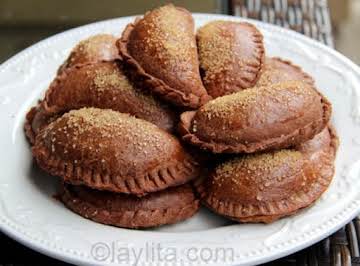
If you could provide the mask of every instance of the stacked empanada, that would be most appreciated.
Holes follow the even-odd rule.
[[[194,215],[199,208],[199,201],[215,212],[235,221],[246,222],[271,222],[313,204],[328,187],[334,173],[334,163],[338,140],[334,130],[329,124],[332,104],[316,89],[314,80],[299,67],[287,60],[266,56],[261,32],[253,24],[230,21],[214,21],[203,26],[195,34],[193,17],[186,9],[167,5],[150,11],[127,26],[119,39],[107,34],[93,36],[79,43],[59,69],[45,96],[26,116],[25,131],[31,144],[34,158],[43,170],[62,179],[59,197],[67,207],[84,217],[101,223],[130,228],[143,228],[178,222]]]
[[[186,183],[199,176],[200,165],[174,135],[178,119],[178,111],[146,91],[134,85],[125,74],[124,65],[114,41],[115,37],[107,35],[97,35],[81,42],[74,49],[67,60],[60,68],[56,77],[47,90],[44,99],[28,113],[25,125],[25,130],[32,147],[33,156],[40,167],[52,175],[61,177],[62,181],[59,197],[67,207],[85,217],[102,223],[129,228],[149,227],[178,222],[192,216],[199,208],[199,201],[195,196],[193,185]]]

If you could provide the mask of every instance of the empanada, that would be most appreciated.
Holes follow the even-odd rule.
[[[259,30],[254,25],[244,22],[220,21],[213,21],[200,28],[197,33],[197,42],[198,46],[200,63],[204,84],[209,95],[214,98],[240,91],[247,88],[254,86],[260,75],[264,59],[265,51],[263,43],[263,37]]]
[[[95,190],[84,186],[75,186],[67,184],[62,184],[61,190],[59,196],[62,202],[71,210],[85,218],[101,223],[127,228],[144,228],[176,223],[191,217],[199,210],[199,200],[196,199],[192,189],[188,184],[163,190],[158,192],[155,192],[140,198],[133,195],[126,195],[126,194]]]
[[[328,187],[334,174],[334,162],[337,145],[337,137],[326,128],[321,133],[298,149],[273,151],[268,153],[245,155],[237,157],[218,165],[208,178],[196,184],[203,203],[215,212],[236,221],[245,222],[259,222],[270,223],[282,217],[290,215],[310,205],[319,198]]]
[[[146,120],[155,124],[166,131],[173,131],[177,118],[174,112],[168,106],[151,95],[136,88],[133,85],[124,74],[122,62],[118,61],[116,62],[102,62],[80,66],[76,66],[65,71],[52,82],[46,94],[44,102],[44,108],[47,113],[62,113],[67,111],[84,107],[93,107],[105,109],[110,109],[124,113],[128,113],[142,119]]]
[[[207,150],[217,153],[237,153],[242,152],[249,153],[272,149],[278,149],[296,145],[312,138],[326,126],[331,114],[331,105],[324,96],[307,83],[299,81],[288,81],[267,86],[252,88],[233,94],[220,97],[209,102],[196,111],[185,112],[181,116],[179,130],[184,141]]]
[[[83,109],[70,111],[41,130],[36,137],[32,152],[39,166],[47,172],[53,175],[62,177],[66,182],[78,185],[82,184],[96,189],[135,194],[140,196],[150,192],[161,190],[171,186],[176,186],[184,183],[198,176],[199,165],[184,149],[176,138],[149,122],[121,113],[107,109],[83,108]]]
[[[185,9],[169,4],[146,13],[143,18],[136,20],[133,24],[129,24],[124,31],[121,38],[118,42],[118,46],[123,60],[127,63],[130,75],[133,79],[150,90],[176,105],[184,107],[197,108],[210,99],[203,85],[200,77],[198,56],[195,36],[194,31],[194,22],[191,13]]]
[[[290,61],[277,57],[269,57],[265,59],[265,62],[262,68],[260,77],[255,86],[259,87],[262,86],[269,86],[278,83],[286,81],[302,81],[310,85],[315,86],[314,80],[310,75],[305,72],[298,66],[294,64]]]
[[[116,46],[116,40],[115,36],[108,34],[99,34],[90,37],[79,42],[72,50],[70,54],[63,64],[59,67],[58,73],[60,73],[64,70],[70,67],[77,65],[87,64],[92,63],[104,61],[112,61],[116,59],[120,58],[118,50]]]

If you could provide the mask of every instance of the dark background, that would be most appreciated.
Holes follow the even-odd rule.
[[[145,11],[168,2],[183,6],[194,12],[215,13],[226,13],[227,1],[221,0],[203,0],[199,1],[189,0],[175,0],[171,1],[165,0],[101,0],[64,0],[60,1],[38,0],[0,0],[0,64],[13,55],[34,43],[52,35],[73,27],[105,19],[145,13]],[[343,53],[360,65],[360,0],[328,0],[331,14],[336,49]]]

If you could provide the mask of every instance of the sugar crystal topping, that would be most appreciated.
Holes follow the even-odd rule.
[[[130,94],[148,103],[155,108],[160,104],[155,100],[153,96],[149,95],[143,93],[133,86],[124,73],[115,64],[111,67],[104,65],[95,70],[94,79],[93,83],[95,83],[93,87],[100,93],[106,90],[111,89],[111,90],[116,89]]]
[[[275,177],[269,173],[285,165],[291,169],[303,159],[302,155],[299,151],[283,149],[278,151],[259,154],[251,154],[237,157],[220,165],[215,169],[215,173],[213,177],[213,183],[220,186],[229,181],[235,184],[240,184],[242,180],[239,178],[249,178],[254,180],[252,182],[259,183],[266,188],[275,182],[280,182],[285,177],[281,176],[278,176],[274,179],[268,179]]]
[[[182,11],[178,10],[174,5],[166,5],[149,12],[140,23],[146,26],[149,36],[144,40],[147,45],[144,49],[153,49],[158,52],[154,55],[165,62],[165,63],[173,66],[182,61],[186,61],[191,58],[196,49],[195,40],[192,32],[189,33],[188,23]]]
[[[291,64],[291,62],[285,61],[278,58],[267,58],[266,62],[264,66],[264,69],[257,83],[257,86],[267,86],[272,84],[276,82],[300,80],[309,84],[312,84],[313,82],[312,78],[302,71],[302,69],[295,65]]]
[[[291,92],[284,103],[289,102],[293,99],[292,95],[297,93],[297,97],[298,96],[315,93],[311,90],[305,89],[306,85],[305,83],[297,81],[288,81],[268,86],[256,87],[225,96],[219,97],[209,102],[203,106],[200,110],[205,113],[209,113],[206,115],[212,117],[227,117],[232,114],[234,114],[234,110],[240,111],[245,109],[257,103],[257,99],[265,95],[268,95],[272,97],[276,97],[277,95],[276,91],[288,90]],[[285,97],[282,93],[281,97]]]
[[[134,88],[133,87],[125,75],[124,75],[119,71],[116,69],[100,68],[95,70],[95,75],[94,80],[95,88],[100,91],[105,90],[108,88],[112,88],[111,89],[115,88],[123,90],[131,90]]]
[[[134,117],[129,115],[110,110],[105,110],[94,108],[83,108],[79,110],[74,110],[64,115],[64,118],[67,118],[67,125],[70,126],[78,124],[79,122],[82,123],[82,127],[85,131],[87,129],[89,130],[97,128],[103,130],[110,130],[118,128],[122,128],[121,136],[127,131],[131,134],[140,133],[139,135],[146,137],[153,134],[153,132],[156,126],[150,123]]]
[[[76,47],[75,46],[74,51],[83,53],[84,54],[92,55],[96,55],[100,52],[106,47],[111,47],[115,42],[115,37],[109,34],[99,34],[90,37],[84,40],[80,41]]]
[[[199,53],[201,68],[205,69],[205,81],[208,81],[209,79],[213,79],[215,75],[223,71],[227,70],[229,66],[233,59],[232,49],[233,37],[233,32],[223,30],[223,26],[225,26],[227,22],[223,21],[216,21],[206,24],[204,27],[200,28],[197,34],[199,39],[198,44]]]
[[[164,132],[160,131],[156,126],[150,123],[126,114],[110,110],[93,108],[83,108],[78,110],[73,110],[59,118],[50,124],[42,135],[44,139],[50,139],[52,147],[52,152],[55,152],[55,146],[60,145],[64,147],[66,154],[69,149],[87,150],[95,153],[106,147],[106,140],[110,140],[118,138],[125,142],[121,145],[130,145],[133,149],[133,153],[145,153],[148,151],[160,150],[168,144],[167,138],[164,138]],[[86,138],[86,146],[77,140]],[[103,140],[98,143],[92,139],[88,139],[91,135],[94,139]],[[143,149],[147,146],[147,150]]]

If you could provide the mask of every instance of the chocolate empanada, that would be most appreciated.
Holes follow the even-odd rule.
[[[156,99],[152,96],[141,91],[133,86],[126,77],[123,71],[123,67],[121,62],[101,62],[97,63],[73,67],[65,71],[52,82],[46,94],[44,102],[44,108],[47,113],[63,113],[67,111],[84,107],[93,107],[105,109],[110,109],[124,113],[128,113],[142,119],[146,120],[155,124],[166,131],[173,131],[178,118],[172,110],[165,104]]]
[[[194,108],[198,107],[207,101],[209,97],[202,83],[199,71],[199,63],[195,36],[194,31],[194,22],[190,12],[183,8],[177,7],[169,4],[146,13],[143,18],[135,21],[134,24],[129,24],[124,31],[121,38],[118,42],[118,46],[122,57],[129,66],[129,71],[134,80],[176,105]]]
[[[259,87],[260,86],[269,86],[278,83],[286,81],[302,81],[310,85],[314,86],[314,81],[312,77],[308,74],[303,71],[300,67],[292,63],[291,61],[282,59],[277,57],[273,57],[271,58],[269,57],[265,59],[265,63],[262,68],[260,77],[255,86]]]
[[[35,144],[32,149],[34,157],[41,168],[53,175],[62,177],[66,182],[74,184],[83,184],[96,189],[140,195],[182,184],[198,176],[198,163],[184,149],[176,138],[149,122],[133,117],[129,115],[106,109],[88,108],[78,110],[73,110],[59,118],[40,131],[36,137]]]
[[[118,50],[116,46],[116,39],[113,35],[107,34],[99,34],[90,37],[78,43],[71,52],[69,56],[66,60],[60,67],[58,71],[60,73],[67,68],[77,65],[92,63],[103,61],[112,61],[116,59],[120,58]]]
[[[141,198],[135,196],[105,191],[101,191],[81,186],[75,186],[67,184],[63,184],[59,195],[61,200],[69,209],[82,216],[100,223],[129,228],[144,228],[176,223],[191,217],[199,210],[199,202],[195,197],[192,188],[188,184],[163,190],[158,192],[151,193]]]
[[[239,222],[259,222],[270,223],[282,217],[293,214],[303,208],[307,207],[317,200],[328,187],[334,174],[334,162],[337,143],[336,135],[330,135],[327,127],[323,132],[307,143],[301,150],[282,150],[259,154],[245,155],[218,165],[208,179],[197,185],[199,191],[204,204],[217,213]]]
[[[324,96],[323,96],[309,84],[298,81],[289,81],[266,86],[247,89],[237,93],[220,97],[209,102],[196,111],[182,113],[179,129],[184,141],[216,153],[237,153],[241,152],[250,153],[264,150],[284,148],[298,144],[310,139],[327,125],[331,114],[331,105]]]
[[[254,25],[244,22],[220,21],[213,21],[200,28],[197,33],[197,41],[199,53],[200,67],[201,67],[204,84],[209,95],[215,98],[221,96],[233,93],[254,86],[260,76],[260,72],[263,64],[265,51],[263,43],[263,37],[259,30]]]
[[[295,149],[301,152],[307,159],[313,163],[313,165],[318,166],[317,170],[323,171],[329,170],[333,171],[333,163],[339,143],[337,135],[334,128],[332,126],[328,125],[325,129],[318,134],[312,139],[302,143],[295,147]],[[327,174],[321,174],[324,175],[329,175]]]
[[[31,108],[27,114],[26,115],[24,127],[26,136],[31,144],[34,144],[37,133],[44,127],[57,118],[57,116],[55,115],[49,114],[44,110],[43,106],[42,101],[39,101],[37,105]]]

